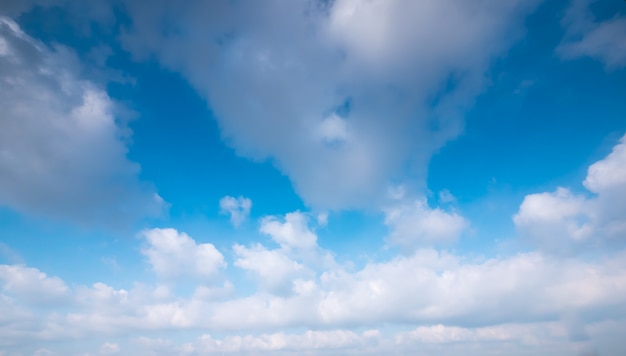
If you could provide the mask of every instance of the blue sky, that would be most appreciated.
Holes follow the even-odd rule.
[[[0,3],[0,334],[0,355],[420,354],[619,355],[626,347],[626,152],[626,4],[611,0],[455,1],[346,0],[145,2],[139,1],[11,0]]]

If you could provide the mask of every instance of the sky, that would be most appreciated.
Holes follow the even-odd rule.
[[[492,355],[622,355],[626,349],[626,128],[626,2],[614,0],[275,0],[155,1],[125,0],[2,0],[0,10],[0,355]]]

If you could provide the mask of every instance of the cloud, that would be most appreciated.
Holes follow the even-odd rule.
[[[79,63],[70,50],[57,46],[51,49],[22,32],[16,23],[5,17],[0,17],[0,80],[3,89],[0,93],[0,105],[3,109],[0,115],[0,203],[21,212],[71,221],[84,225],[99,224],[123,224],[144,216],[160,214],[164,204],[153,190],[138,180],[139,166],[126,158],[129,130],[115,117],[116,105],[106,92],[91,82],[80,79],[78,73]]]
[[[109,299],[110,306],[105,309],[100,307],[74,314],[72,327],[86,331],[104,327],[139,329],[200,327],[220,332],[250,330],[264,330],[305,327],[338,327],[354,325],[372,327],[382,324],[439,324],[469,327],[496,325],[513,321],[533,322],[545,320],[560,321],[560,316],[579,315],[583,324],[614,318],[621,320],[626,316],[626,306],[621,296],[626,290],[626,270],[623,253],[601,262],[584,262],[572,260],[560,260],[536,253],[521,254],[507,258],[497,258],[471,262],[456,256],[429,250],[420,250],[411,256],[394,258],[388,261],[368,264],[354,272],[340,268],[323,271],[311,281],[294,279],[294,293],[283,295],[268,294],[261,290],[248,296],[231,298],[220,302],[176,298],[169,296],[158,298],[153,294],[130,291],[125,300],[134,300],[130,306],[121,299]],[[132,295],[138,293],[144,297],[138,299]]]
[[[603,62],[607,68],[612,69],[626,66],[626,36],[622,35],[626,32],[626,17],[622,16],[615,16],[603,21],[596,21],[594,18],[589,6],[592,0],[574,0],[562,21],[567,31],[566,35],[562,42],[557,49],[557,53],[564,59],[572,59],[582,57],[589,57],[597,59]]]
[[[308,228],[308,216],[303,213],[296,211],[285,215],[283,223],[276,216],[269,216],[262,219],[261,222],[260,232],[270,236],[274,242],[278,243],[283,249],[310,249],[317,246],[317,235]]]
[[[51,277],[34,268],[16,265],[0,265],[0,299],[7,308],[9,324],[0,331],[0,345],[30,345],[40,348],[50,341],[83,339],[103,336],[140,335],[175,330],[203,330],[207,335],[181,345],[164,341],[161,353],[205,352],[318,351],[322,353],[349,350],[356,353],[373,347],[380,353],[399,348],[410,350],[427,345],[435,354],[439,347],[463,344],[478,347],[494,342],[505,351],[526,348],[547,353],[552,347],[567,348],[573,343],[591,344],[598,336],[609,334],[593,330],[596,325],[612,322],[623,329],[626,321],[626,266],[624,251],[609,252],[598,259],[561,258],[540,251],[490,258],[466,257],[431,249],[417,248],[410,253],[356,267],[351,261],[342,266],[333,261],[325,263],[306,255],[325,256],[308,225],[308,215],[296,212],[280,217],[265,218],[259,230],[270,235],[279,245],[275,250],[257,243],[246,247],[235,243],[233,266],[249,272],[258,279],[258,288],[250,288],[245,280],[217,285],[211,281],[219,270],[227,267],[223,255],[208,243],[199,243],[185,234],[172,229],[144,230],[141,234],[147,245],[141,252],[157,275],[166,280],[190,277],[192,292],[183,297],[167,286],[135,284],[131,289],[117,288],[98,281],[88,286],[67,286],[59,277]],[[621,142],[608,157],[591,166],[588,186],[598,191],[615,188],[614,180],[605,177],[621,170]],[[385,325],[407,328],[387,335],[377,330]],[[557,206],[551,210],[558,221],[563,215]],[[287,330],[311,330],[302,334],[286,334]],[[409,217],[416,206],[408,205]],[[120,349],[127,350],[126,345],[116,342]]]
[[[50,277],[36,269],[27,267],[20,265],[0,265],[0,276],[1,290],[4,292],[14,296],[27,303],[37,305],[48,305],[61,304],[68,301],[70,291],[66,284],[60,279],[56,277]]]
[[[39,348],[41,349],[37,349],[34,354],[36,356],[53,356],[58,354],[46,348]]]
[[[102,344],[100,348],[100,354],[107,355],[112,354],[116,354],[120,352],[120,348],[118,344],[107,342],[103,344]]]
[[[319,227],[325,227],[328,223],[328,212],[320,212],[322,213],[317,214],[317,223]]]
[[[594,195],[589,197],[582,194],[575,194],[568,188],[558,187],[555,192],[548,192],[532,194],[525,197],[518,212],[513,219],[522,236],[527,238],[551,252],[569,253],[585,247],[604,246],[621,241],[626,233],[626,167],[626,134],[606,157],[590,166],[583,184]]]
[[[326,268],[335,264],[333,257],[329,252],[322,249],[317,245],[317,235],[309,227],[310,214],[295,211],[287,214],[283,217],[269,216],[262,218],[259,229],[260,233],[270,236],[274,242],[278,244],[279,248],[269,249],[259,243],[246,247],[236,243],[233,247],[236,257],[234,265],[238,267],[251,272],[257,276],[262,290],[281,295],[286,295],[292,292],[297,292],[307,288],[303,283],[316,275],[314,269],[322,267]],[[320,224],[320,216],[317,216],[318,225]],[[326,222],[324,217],[321,222]]]
[[[172,280],[182,276],[190,276],[202,279],[208,279],[214,276],[221,268],[226,266],[223,255],[210,243],[203,243],[199,244],[185,233],[181,233],[173,229],[156,229],[144,230],[140,235],[146,240],[147,246],[140,252],[147,257],[149,263],[156,274],[163,278]]]
[[[438,194],[439,202],[443,204],[450,203],[452,203],[456,201],[456,198],[451,193],[448,189],[442,189]]]
[[[213,338],[210,334],[203,335],[196,341],[194,349],[201,353],[227,352],[232,353],[286,351],[306,351],[342,349],[364,345],[365,347],[368,334],[360,335],[352,331],[346,330],[318,331],[310,331],[300,334],[286,334],[282,333],[266,334],[255,336],[251,335],[241,336],[233,336],[227,337],[221,340]]]
[[[454,212],[450,213],[439,208],[431,209],[425,199],[421,199],[410,203],[401,203],[391,208],[386,209],[385,214],[385,224],[390,228],[390,233],[387,238],[388,242],[392,244],[410,248],[421,245],[436,245],[454,242],[470,224],[461,216]]]
[[[241,197],[236,198],[229,196],[224,196],[220,201],[220,210],[222,214],[226,214],[230,215],[230,220],[234,227],[238,227],[248,218],[252,204],[251,200],[247,198]]]
[[[270,159],[287,176],[306,203],[321,210],[350,208],[375,207],[384,198],[388,185],[409,174],[411,189],[421,189],[429,156],[461,131],[463,113],[482,90],[491,60],[504,52],[519,35],[524,16],[532,10],[536,1],[484,1],[475,6],[461,1],[355,1],[351,0],[319,1],[298,0],[285,3],[277,1],[258,3],[188,1],[182,7],[165,1],[154,2],[148,12],[140,1],[129,1],[127,6],[132,22],[123,35],[124,44],[139,60],[153,54],[168,68],[182,73],[201,95],[208,99],[227,143],[243,156],[259,160]],[[164,22],[173,31],[163,31]]]
[[[149,332],[202,329],[204,333],[225,335],[220,340],[207,335],[184,347],[201,352],[205,350],[244,352],[276,350],[290,351],[348,349],[361,350],[376,346],[393,350],[397,347],[442,347],[445,351],[461,343],[478,347],[491,343],[517,350],[527,347],[548,354],[551,346],[572,347],[569,338],[579,344],[581,332],[592,342],[602,335],[612,335],[608,330],[624,330],[626,323],[626,304],[622,297],[626,291],[626,260],[623,251],[601,261],[580,261],[572,259],[559,259],[539,253],[528,253],[507,257],[469,261],[461,257],[432,250],[419,250],[410,256],[398,257],[382,262],[373,262],[353,271],[343,268],[327,269],[309,279],[293,278],[293,293],[278,295],[268,294],[262,289],[245,296],[232,295],[224,299],[203,299],[196,293],[183,297],[139,285],[125,292],[97,282],[91,287],[78,286],[69,289],[73,302],[46,314],[32,314],[37,310],[29,306],[30,314],[12,316],[12,321],[0,331],[0,340],[11,340],[11,344],[41,347],[43,341],[83,339],[97,336],[144,335]],[[407,332],[396,329],[391,335],[375,331],[384,325],[406,326]],[[287,329],[312,330],[299,335],[283,334]],[[598,331],[597,326],[612,322],[611,328]],[[19,307],[27,299],[12,300]],[[351,328],[357,325],[367,331],[357,331]]]
[[[282,251],[278,250],[269,250],[258,244],[248,248],[237,244],[233,247],[236,257],[234,265],[242,269],[252,272],[258,276],[260,280],[262,288],[266,289],[273,292],[284,292],[290,289],[292,281],[296,276],[306,274],[307,270],[303,265],[293,260]]]
[[[145,351],[155,355],[176,354],[204,354],[221,353],[234,355],[247,354],[292,355],[304,353],[308,355],[351,355],[408,354],[433,355],[479,355],[492,354],[527,355],[574,354],[578,355],[593,354],[593,347],[582,343],[568,343],[563,326],[557,323],[540,322],[525,324],[508,324],[492,327],[466,328],[437,325],[419,327],[411,330],[389,332],[383,329],[372,329],[359,332],[343,329],[336,329],[319,331],[312,330],[296,333],[282,333],[246,334],[237,336],[215,337],[210,334],[205,334],[190,342],[178,344],[171,340],[141,338],[146,346]],[[608,331],[615,340],[619,339],[619,332],[624,328],[612,323],[596,323],[591,328],[595,336]],[[610,354],[619,353],[622,343],[618,342],[610,346],[602,348],[600,354]],[[610,330],[617,326],[617,330]]]
[[[323,120],[319,126],[319,133],[322,139],[326,142],[330,144],[335,143],[340,143],[348,140],[349,136],[349,133],[347,125],[346,120],[337,115],[334,113]]]

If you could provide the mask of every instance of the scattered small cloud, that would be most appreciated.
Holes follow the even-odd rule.
[[[252,202],[249,198],[241,197],[236,198],[229,196],[224,196],[220,201],[220,213],[225,214],[230,216],[230,221],[234,227],[238,227],[248,218],[252,206]]]

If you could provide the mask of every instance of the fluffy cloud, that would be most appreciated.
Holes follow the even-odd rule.
[[[431,209],[424,198],[408,204],[401,204],[385,210],[385,223],[391,230],[387,239],[392,244],[408,247],[413,247],[417,245],[432,245],[449,243],[455,241],[468,226],[469,224],[463,217],[454,212],[450,213],[439,208]]]
[[[271,216],[266,217],[261,220],[260,232],[269,235],[273,241],[277,243],[284,249],[309,249],[317,246],[317,235],[309,229],[308,222],[308,216],[298,211],[285,214],[283,223],[277,217]]]
[[[233,248],[236,258],[234,265],[256,275],[263,290],[282,295],[300,291],[307,286],[301,285],[296,286],[297,283],[306,283],[305,281],[295,282],[302,278],[307,279],[315,276],[314,268],[334,265],[334,260],[332,256],[317,245],[317,236],[309,226],[310,215],[297,211],[286,214],[283,218],[275,216],[262,217],[259,229],[260,233],[270,236],[274,242],[278,244],[279,248],[269,249],[259,243],[248,247],[236,244]],[[317,216],[318,224],[327,218]]]
[[[0,93],[0,194],[0,204],[24,212],[64,219],[84,224],[107,224],[128,222],[132,218],[160,214],[164,202],[156,193],[138,181],[139,166],[126,158],[127,149],[126,140],[130,133],[115,117],[116,106],[104,90],[78,76],[78,62],[67,48],[59,47],[50,49],[22,32],[16,23],[5,17],[0,17],[0,80],[3,89]]]
[[[329,269],[310,280],[294,279],[294,293],[280,296],[259,291],[243,297],[234,296],[226,300],[200,299],[195,294],[187,299],[154,290],[139,288],[123,291],[98,283],[91,287],[78,287],[71,290],[73,300],[78,301],[80,295],[99,295],[97,303],[75,302],[48,315],[39,315],[37,323],[27,324],[16,322],[28,317],[13,315],[14,321],[0,331],[0,340],[29,340],[25,345],[37,345],[37,340],[63,340],[99,335],[117,336],[161,330],[202,328],[208,332],[235,334],[220,340],[207,335],[186,346],[188,351],[201,353],[210,351],[243,352],[278,350],[288,351],[369,347],[368,343],[384,337],[373,330],[362,332],[340,329],[356,325],[370,329],[388,325],[416,325],[417,329],[395,335],[391,347],[431,344],[448,345],[463,343],[478,345],[482,342],[502,342],[502,348],[513,341],[549,354],[547,343],[556,342],[559,347],[570,347],[582,338],[592,340],[606,332],[596,333],[593,328],[601,323],[614,323],[613,328],[624,329],[626,305],[622,297],[626,292],[626,257],[622,252],[602,261],[559,260],[539,253],[520,254],[511,257],[469,261],[457,256],[429,250],[419,250],[411,256],[397,257],[385,262],[370,263],[354,271],[342,268]],[[291,335],[279,333],[256,336],[235,336],[244,333],[288,328],[325,329],[329,331]],[[540,325],[547,322],[548,329]]]
[[[522,253],[506,257],[469,259],[449,253],[428,249],[417,249],[413,253],[379,262],[370,262],[358,268],[334,263],[320,264],[298,257],[298,251],[321,250],[307,224],[307,215],[298,212],[285,215],[284,222],[275,217],[264,219],[259,231],[269,234],[280,246],[273,250],[259,244],[246,247],[236,244],[234,266],[256,274],[260,283],[258,289],[242,294],[228,281],[222,288],[206,284],[208,278],[225,265],[223,255],[210,244],[199,244],[190,237],[173,229],[155,229],[142,232],[148,246],[142,251],[158,275],[169,279],[186,275],[201,278],[202,282],[189,297],[178,296],[166,287],[137,285],[128,291],[97,282],[90,286],[67,287],[64,282],[32,268],[10,265],[0,265],[1,298],[10,305],[10,324],[0,332],[0,345],[16,345],[28,339],[30,345],[46,346],[32,341],[63,340],[99,335],[115,336],[169,330],[203,330],[228,335],[217,339],[207,334],[182,345],[166,341],[159,342],[161,353],[254,352],[283,352],[317,351],[324,353],[371,350],[411,350],[418,346],[451,352],[459,344],[479,346],[486,342],[499,344],[498,350],[531,350],[548,353],[555,348],[569,353],[575,345],[587,345],[608,331],[594,332],[595,327],[608,323],[624,330],[626,315],[626,257],[623,251],[605,255],[599,260],[563,259],[539,252]],[[586,184],[600,195],[619,187],[622,155],[622,141],[608,157],[591,166]],[[548,221],[559,221],[579,211],[561,208],[562,200],[567,200],[566,207],[578,198],[561,191],[541,199],[553,199],[545,213],[534,214]],[[50,313],[35,313],[44,295],[64,298],[67,302]],[[415,325],[415,329],[385,336],[376,330],[383,325]],[[312,329],[304,334],[284,334],[284,329]],[[143,338],[142,347],[150,349],[155,342]],[[360,332],[348,329],[356,325],[371,330]],[[293,241],[312,241],[303,246]],[[613,337],[607,345],[620,343]]]
[[[11,323],[0,334],[4,344],[14,345],[23,340],[56,340],[106,334],[116,336],[139,332],[202,328],[208,332],[234,334],[304,329],[342,330],[354,326],[375,329],[383,325],[413,325],[418,328],[393,336],[394,345],[478,343],[483,342],[519,342],[547,352],[546,342],[555,342],[561,347],[593,339],[592,325],[614,323],[623,328],[626,316],[626,304],[621,296],[626,294],[626,257],[623,251],[604,255],[598,260],[564,259],[540,252],[522,253],[505,257],[468,259],[453,254],[429,249],[418,249],[409,254],[355,267],[350,263],[343,266],[334,263],[320,264],[297,254],[303,251],[321,251],[303,213],[295,212],[282,219],[274,217],[264,219],[259,230],[271,236],[280,246],[273,250],[259,244],[249,246],[235,245],[233,266],[249,271],[259,278],[259,289],[243,292],[228,281],[221,287],[206,283],[225,264],[223,255],[212,245],[198,243],[190,237],[173,229],[144,230],[141,234],[147,245],[142,251],[157,274],[166,279],[184,276],[198,277],[201,282],[189,297],[180,297],[167,287],[137,285],[131,289],[118,289],[100,282],[88,286],[67,287],[64,282],[32,268],[2,264],[0,277],[2,297],[11,307]],[[228,336],[219,340],[207,335],[181,347],[192,353],[213,351],[237,352],[310,350],[319,346],[320,350],[359,349],[367,342],[386,339],[373,331],[365,333],[347,330],[339,332],[309,333],[297,336],[278,333],[253,336]],[[623,147],[621,142],[608,157],[591,166],[585,185],[597,192],[599,202],[604,194],[620,189]],[[526,214],[528,221],[561,221],[579,212],[577,197],[561,191],[541,197],[538,206],[545,209]],[[33,314],[33,306],[45,305],[46,295],[66,300],[62,307],[49,314]],[[543,332],[523,333],[524,328],[547,322],[559,331],[548,336]],[[171,343],[172,350],[182,351]]]
[[[54,277],[50,277],[36,269],[18,265],[0,265],[0,276],[1,290],[4,292],[14,296],[25,302],[38,305],[57,304],[67,302],[70,290],[61,279]]]
[[[607,157],[591,165],[583,184],[595,196],[589,197],[585,195],[572,193],[570,189],[559,187],[552,193],[542,193],[532,194],[525,197],[518,212],[514,217],[514,221],[521,234],[543,247],[554,252],[570,252],[578,248],[602,245],[622,240],[626,230],[626,167],[626,136],[624,136]]]
[[[234,265],[242,269],[255,273],[259,277],[262,287],[273,292],[284,292],[290,290],[292,280],[297,276],[306,273],[307,269],[301,264],[292,259],[280,250],[269,250],[262,246],[257,244],[249,248],[239,245],[233,247],[236,257]]]
[[[590,57],[595,58],[603,62],[607,68],[617,68],[626,66],[626,31],[626,17],[622,16],[614,16],[603,21],[596,21],[592,15],[589,4],[594,0],[575,0],[564,17],[563,22],[567,29],[567,34],[562,44],[557,48],[557,52],[563,57],[567,59],[582,57]]]
[[[141,251],[143,255],[147,257],[150,264],[157,275],[167,279],[173,279],[183,276],[188,275],[199,278],[207,279],[215,275],[219,269],[225,266],[224,257],[211,243],[207,243],[197,244],[196,241],[184,233],[180,233],[174,229],[158,229],[144,230],[141,235],[147,243],[147,246]]]
[[[250,199],[243,197],[233,198],[235,197],[225,196],[219,201],[221,212],[222,214],[226,214],[230,215],[230,220],[233,226],[237,227],[241,225],[247,218],[249,216],[252,203]]]
[[[182,6],[166,1],[155,1],[148,12],[140,1],[126,2],[133,23],[123,35],[125,45],[139,58],[155,54],[164,65],[183,74],[202,96],[207,98],[226,140],[241,155],[257,159],[271,159],[292,181],[297,192],[312,206],[325,209],[373,206],[383,199],[388,184],[403,176],[407,167],[411,167],[412,181],[421,182],[425,177],[426,164],[432,152],[461,131],[463,111],[483,88],[485,74],[493,57],[503,53],[517,36],[524,17],[537,1],[483,1],[477,5],[454,0],[409,2],[398,0],[356,1],[352,0],[322,1],[297,0],[286,3],[278,1],[263,2],[189,1]],[[173,31],[163,31],[163,24]]]

